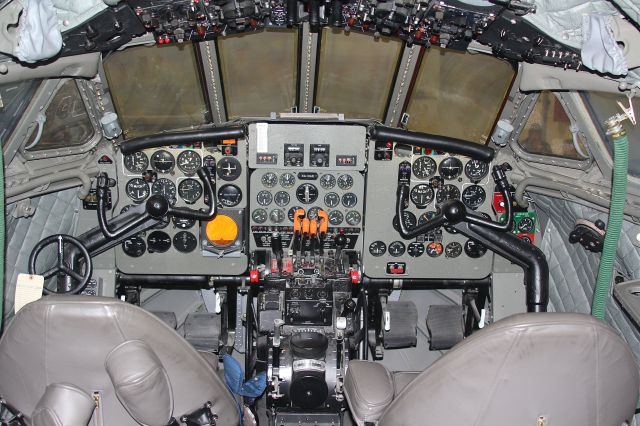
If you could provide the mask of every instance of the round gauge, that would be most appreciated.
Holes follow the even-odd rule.
[[[174,235],[173,242],[174,247],[180,252],[185,253],[189,253],[195,250],[197,246],[198,242],[196,236],[189,232],[185,231],[180,231]]]
[[[290,200],[290,196],[287,192],[283,191],[279,191],[275,193],[274,199],[275,203],[280,207],[284,207],[289,204]]]
[[[533,219],[529,217],[525,217],[520,220],[520,221],[518,225],[518,231],[522,233],[533,233],[535,227]]]
[[[442,243],[438,242],[432,242],[427,245],[426,250],[428,256],[433,258],[437,257],[441,255],[444,249]]]
[[[153,228],[154,229],[162,229],[166,228],[169,224],[170,222],[170,218],[168,217],[162,217],[158,222]]]
[[[320,179],[320,183],[321,187],[328,190],[333,188],[335,186],[336,182],[336,177],[331,174],[323,174]]]
[[[344,216],[340,211],[336,210],[331,210],[333,211],[330,211],[328,216],[329,222],[332,225],[336,226],[340,225],[343,221],[344,220]]]
[[[478,182],[485,178],[489,171],[489,164],[483,161],[475,159],[472,159],[466,163],[464,170],[466,176],[473,182]]]
[[[461,254],[463,249],[462,246],[459,242],[450,242],[445,248],[445,257],[448,258],[457,258]]]
[[[353,226],[357,226],[361,221],[361,216],[359,212],[355,211],[350,211],[346,213],[346,221],[349,225]]]
[[[412,257],[419,257],[424,254],[425,250],[424,244],[417,242],[413,242],[408,245],[407,253]]]
[[[411,228],[415,227],[417,223],[417,219],[415,215],[411,212],[407,211],[404,211],[403,220],[405,228]],[[397,230],[399,230],[398,222],[397,221],[397,217],[394,217],[393,222],[393,227]]]
[[[139,203],[146,199],[150,195],[150,190],[148,184],[143,179],[139,178],[135,178],[128,181],[125,188],[125,191],[129,198],[131,198],[134,202]]]
[[[272,203],[273,198],[272,194],[268,191],[264,190],[260,191],[259,191],[256,197],[256,200],[258,204],[263,206],[267,206]]]
[[[429,180],[429,186],[430,186],[434,189],[438,189],[442,187],[444,184],[444,179],[440,176],[435,176],[430,179]]]
[[[471,258],[477,258],[481,257],[486,253],[487,249],[482,243],[470,239],[465,242],[464,248],[464,252]]]
[[[475,210],[481,206],[484,202],[486,198],[486,192],[481,186],[477,185],[472,185],[465,188],[462,193],[462,201],[469,209]]]
[[[294,175],[290,173],[285,173],[280,176],[280,185],[284,188],[291,188],[295,185],[296,179]]]
[[[256,223],[262,224],[266,221],[268,217],[267,213],[264,209],[260,208],[256,209],[252,212],[252,220]]]
[[[136,205],[130,204],[125,206],[120,210],[120,214],[122,214],[126,212]]]
[[[318,195],[318,190],[316,186],[310,183],[305,183],[301,185],[296,189],[296,196],[299,202],[306,204],[311,204],[317,199]]]
[[[191,204],[195,203],[201,196],[203,192],[203,188],[199,181],[191,178],[188,178],[181,181],[178,186],[178,194],[186,203]]]
[[[437,191],[436,198],[436,203],[442,203],[447,200],[460,199],[460,190],[455,186],[451,184],[445,184]]]
[[[171,246],[172,241],[170,236],[166,233],[162,231],[152,231],[147,238],[148,249],[150,253],[163,253],[169,250]]]
[[[412,202],[416,205],[416,207],[421,209],[424,208],[433,201],[434,195],[434,191],[429,185],[425,184],[419,184],[412,189],[410,193],[410,198]]]
[[[375,241],[370,244],[369,249],[370,254],[374,256],[375,257],[379,257],[385,254],[387,249],[387,248],[386,244],[382,241]]]
[[[146,244],[144,240],[138,236],[133,236],[126,239],[122,242],[122,249],[127,256],[135,257],[139,257],[143,255],[146,251]]]
[[[151,189],[152,195],[160,195],[167,199],[171,205],[175,204],[176,200],[176,189],[175,185],[171,180],[164,178],[157,179],[152,185]]]
[[[147,168],[149,164],[149,159],[145,153],[138,151],[124,156],[124,165],[127,170],[132,173],[138,174],[144,172]]]
[[[426,179],[432,176],[436,173],[437,169],[436,162],[432,158],[427,156],[423,156],[415,160],[412,166],[412,170],[414,175],[419,179]]]
[[[286,217],[285,212],[281,209],[275,209],[271,211],[269,216],[271,221],[274,223],[279,223],[283,222]]]
[[[342,175],[338,177],[337,182],[339,188],[343,190],[347,190],[351,188],[353,185],[354,181],[352,176],[348,175]]]
[[[278,178],[276,174],[272,172],[267,172],[269,173],[266,173],[262,176],[261,181],[264,186],[268,188],[272,188],[277,185],[278,181]]]
[[[165,150],[160,150],[153,153],[150,160],[151,165],[154,171],[158,173],[168,173],[172,171],[174,167],[175,163],[175,159],[173,155],[169,152]]]
[[[342,195],[342,205],[347,208],[353,208],[357,203],[357,196],[353,193],[349,192]]]
[[[329,207],[330,208],[335,208],[340,202],[340,196],[336,193],[334,192],[330,192],[325,195],[324,200],[325,205]]]
[[[300,206],[294,206],[290,208],[287,214],[288,219],[292,222],[294,221],[294,215],[297,210],[303,208]]]
[[[419,216],[418,221],[418,225],[421,225],[433,219],[437,214],[435,211],[427,211]]]
[[[311,207],[307,212],[307,218],[310,220],[316,220],[318,219],[318,215],[320,208],[318,207]]]
[[[448,157],[441,161],[439,168],[439,172],[442,177],[447,180],[451,180],[457,178],[462,174],[463,170],[463,166],[461,160],[455,157]]]
[[[390,242],[388,249],[389,254],[394,257],[398,257],[403,255],[405,253],[406,247],[405,249],[405,244],[400,241],[395,241],[391,243]]]
[[[234,158],[230,157],[224,157],[217,163],[216,167],[216,171],[219,178],[226,181],[232,181],[238,178],[242,171],[242,167],[239,161]]]
[[[178,218],[174,216],[173,215],[172,221],[174,225],[176,228],[185,230],[190,228],[193,227],[196,221],[194,219],[186,218]]]
[[[200,168],[202,164],[202,160],[200,156],[196,151],[190,150],[186,150],[181,152],[178,156],[176,161],[178,169],[182,171],[185,175],[193,175]]]
[[[217,197],[219,203],[226,207],[233,207],[237,205],[241,202],[242,198],[242,193],[239,187],[235,185],[231,184],[226,184],[218,189]]]

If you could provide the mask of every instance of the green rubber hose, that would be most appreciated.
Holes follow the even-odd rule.
[[[613,268],[617,253],[617,249],[623,221],[628,177],[628,139],[626,133],[621,126],[617,126],[610,134],[613,140],[613,154],[614,158],[613,177],[611,196],[611,202],[608,217],[608,222],[594,293],[591,312],[593,316],[602,320],[604,319],[613,277]]]

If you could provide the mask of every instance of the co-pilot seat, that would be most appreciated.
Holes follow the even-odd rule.
[[[94,411],[94,396],[99,396],[102,424],[123,426],[134,425],[165,426],[172,416],[176,418],[199,409],[207,402],[213,403],[212,412],[218,416],[218,425],[235,425],[239,423],[236,404],[223,382],[216,373],[216,366],[199,353],[174,331],[152,314],[140,308],[114,299],[84,296],[48,296],[21,309],[7,328],[0,341],[0,394],[7,402],[26,416],[29,423],[35,426],[85,426]]]
[[[639,380],[638,367],[625,342],[604,323],[587,315],[564,313],[537,313],[516,315],[497,322],[476,333],[456,346],[426,370],[419,373],[390,373],[379,363],[351,360],[345,379],[345,393],[354,418],[359,425],[371,423],[381,426],[463,426],[621,426],[630,424],[638,399]]]

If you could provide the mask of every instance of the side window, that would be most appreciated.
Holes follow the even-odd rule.
[[[576,136],[574,142],[574,136],[571,131],[571,122],[560,101],[552,92],[545,91],[540,94],[524,128],[519,137],[519,144],[527,151],[531,153],[580,160],[587,158],[587,151],[580,137]]]
[[[40,139],[35,146],[31,147],[36,139],[39,130],[35,128],[25,145],[30,152],[79,146],[88,142],[94,136],[94,129],[78,88],[74,80],[67,80],[59,89],[45,111],[46,118]]]

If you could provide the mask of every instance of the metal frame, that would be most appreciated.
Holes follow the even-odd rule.
[[[200,55],[201,61],[201,65],[205,80],[207,97],[211,113],[212,121],[214,125],[222,124],[228,120],[226,109],[224,96],[220,74],[220,70],[216,45],[214,40],[200,42],[195,45]]]
[[[303,113],[312,113],[314,108],[316,76],[318,57],[319,33],[311,33],[309,23],[305,21],[302,25],[302,35],[301,50],[299,53],[300,62],[299,77],[299,93],[298,112]]]
[[[416,72],[421,47],[414,45],[410,47],[405,44],[403,53],[399,62],[399,66],[393,90],[387,106],[387,113],[385,119],[385,124],[391,126],[397,126],[401,120],[411,84]]]

